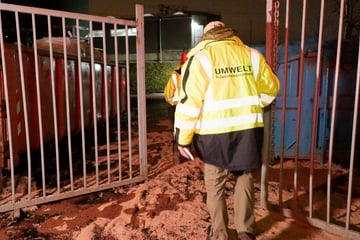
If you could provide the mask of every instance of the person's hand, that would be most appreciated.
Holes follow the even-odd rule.
[[[194,160],[194,158],[191,153],[188,147],[184,147],[178,146],[178,149],[181,155],[187,159],[192,160]]]

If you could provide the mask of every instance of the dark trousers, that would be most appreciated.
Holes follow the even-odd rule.
[[[173,162],[176,164],[180,163],[185,161],[185,158],[182,157],[178,149],[177,148],[177,143],[175,137],[173,137]],[[172,128],[173,134],[174,132],[174,123],[175,115],[176,105],[171,105],[168,109],[168,116],[171,122]]]

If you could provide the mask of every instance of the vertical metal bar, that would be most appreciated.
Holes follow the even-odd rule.
[[[264,108],[264,136],[262,152],[261,180],[261,187],[260,204],[263,209],[267,209],[268,189],[268,173],[269,165],[270,135],[271,115],[270,107]],[[273,31],[272,32],[273,20],[272,18],[273,14],[273,0],[267,0],[266,3],[266,59],[268,63],[272,63],[273,43],[272,39]]]
[[[139,144],[139,151],[140,171],[141,176],[147,176],[147,144],[146,133],[147,129],[146,122],[146,99],[145,76],[145,58],[144,35],[144,9],[142,5],[136,4],[136,13],[137,29],[137,33],[136,37],[137,39],[136,43],[137,61],[137,84],[138,110],[138,114]]]
[[[282,85],[283,91],[282,96],[283,100],[282,105],[282,113],[281,134],[280,155],[280,169],[279,190],[279,204],[281,208],[282,206],[282,200],[283,178],[283,174],[284,152],[284,147],[285,129],[286,113],[287,91],[287,85],[288,63],[288,57],[289,35],[289,24],[290,4],[290,0],[286,0],[286,10],[285,31],[285,39],[284,60],[284,64],[283,87]]]
[[[319,88],[321,75],[322,65],[321,67],[322,52],[323,30],[324,17],[325,5],[325,0],[322,0],[321,3],[320,22],[319,27],[318,50],[317,56],[316,77],[316,82],[314,94],[313,118],[312,125],[311,149],[310,158],[310,163],[309,196],[309,217],[312,218],[313,216],[313,187],[314,165],[314,156],[316,141],[317,124],[318,112],[318,108]]]
[[[163,57],[162,44],[162,20],[163,19],[159,18],[159,57],[160,63],[162,63],[163,58],[162,55]]]
[[[116,95],[117,97],[115,103],[116,101],[117,113],[117,133],[118,153],[119,174],[119,182],[122,178],[122,172],[121,165],[122,167],[121,148],[121,136],[120,115],[121,113],[120,108],[121,100],[120,85],[119,80],[120,82],[119,73],[119,69],[118,48],[117,28],[117,24],[114,24],[114,36],[115,66],[115,77]]]
[[[84,113],[84,104],[83,93],[82,72],[81,52],[80,33],[79,18],[76,18],[76,28],[77,34],[76,38],[77,40],[78,70],[79,89],[80,99],[80,108],[81,124],[82,144],[82,150],[83,170],[83,175],[84,179],[83,180],[84,184],[84,188],[87,188],[87,184],[86,179],[87,179],[86,166],[86,159],[85,138],[85,134]]]
[[[94,48],[93,27],[93,21],[89,21],[90,27],[90,35],[91,61],[91,71],[92,91],[92,95],[93,99],[92,100],[93,106],[92,106],[94,110],[93,111],[94,131],[94,140],[95,158],[96,182],[96,186],[100,185],[99,184],[99,171],[98,150],[98,139],[97,118],[96,97],[96,90],[95,71],[94,52]]]
[[[132,136],[131,131],[132,133],[131,116],[131,112],[132,114],[131,107],[130,87],[130,83],[129,56],[129,51],[128,32],[128,27],[126,24],[125,29],[125,37],[126,57],[126,72],[127,82],[126,80],[127,88],[127,103],[128,123],[128,141],[129,147],[128,145],[129,157],[129,177],[131,180],[132,176]]]
[[[57,192],[60,193],[60,174],[59,153],[59,142],[58,131],[57,112],[56,101],[55,84],[54,69],[53,58],[52,37],[51,22],[51,18],[48,14],[48,32],[50,60],[51,83],[52,91],[53,114],[54,122],[54,130],[55,144],[56,160],[56,164],[57,184]]]
[[[347,202],[346,223],[346,229],[349,230],[350,220],[350,214],[351,208],[350,210],[351,205],[352,191],[353,177],[354,165],[356,142],[357,124],[359,104],[360,86],[360,40],[359,42],[358,58],[357,71],[357,80],[355,94],[354,107],[353,124],[352,133],[351,152],[350,165],[349,174],[349,178],[348,193]]]
[[[106,41],[106,35],[105,22],[102,22],[103,40],[103,45],[104,73],[105,94],[105,113],[106,129],[107,149],[107,161],[108,181],[109,184],[111,180],[110,177],[111,168],[110,170],[110,149],[109,122],[109,112],[108,93],[108,86],[107,67],[107,57],[106,46],[107,48]]]
[[[15,11],[16,31],[17,37],[18,55],[19,59],[20,77],[21,83],[22,99],[24,115],[25,132],[26,142],[27,155],[28,163],[28,170],[31,171],[31,167],[29,170],[29,166],[31,166],[31,153],[30,146],[29,131],[28,118],[27,103],[25,85],[24,72],[22,54],[22,46],[21,42],[19,20],[18,11]],[[14,175],[13,169],[11,169],[12,185],[12,195],[13,203],[15,200],[15,191],[13,179]],[[28,174],[30,176],[31,176],[29,172]],[[29,197],[30,199],[30,195],[29,193]]]
[[[297,179],[298,181],[298,169],[299,149],[299,145],[300,131],[301,121],[302,99],[303,82],[304,60],[304,56],[305,40],[306,20],[306,16],[307,0],[303,0],[303,8],[301,38],[301,47],[300,62],[299,73],[298,94],[297,116],[296,137],[295,155],[294,176],[294,204],[295,210],[297,210],[298,184]]]
[[[345,0],[341,0],[340,14],[339,19],[338,42],[337,46],[336,65],[334,82],[333,99],[332,107],[331,124],[330,134],[329,151],[328,174],[327,181],[328,185],[327,190],[327,214],[326,219],[328,224],[330,223],[331,211],[330,207],[331,203],[330,199],[331,189],[331,172],[332,168],[334,137],[335,119],[337,103],[337,97],[339,77],[340,60],[341,54],[342,34],[343,30],[343,26],[344,10]]]
[[[10,109],[9,98],[8,79],[7,77],[5,53],[4,39],[3,32],[2,16],[2,12],[0,9],[0,39],[1,57],[1,61],[3,70],[4,88],[5,99],[6,109],[6,113],[8,117],[7,125],[8,129],[8,133],[10,163],[11,179],[12,201],[13,205],[15,202],[15,196],[14,191],[15,187],[14,172],[14,161],[13,144],[13,140]],[[29,158],[28,161],[28,198],[30,201],[31,197],[31,164],[29,164]]]
[[[322,97],[324,100],[323,99],[322,109],[324,114],[323,117],[324,121],[326,122],[328,118],[328,110],[327,110],[329,103],[328,97],[329,91],[328,92],[329,82],[329,67],[327,63],[326,67],[325,72],[323,79],[323,87],[322,91],[323,95]],[[326,152],[325,146],[327,145],[327,141],[325,135],[324,136],[322,139],[321,146],[323,146],[321,150],[321,164],[324,164],[325,150]],[[323,124],[323,126],[321,130],[323,133],[325,133],[326,130],[326,124]]]
[[[66,97],[66,111],[67,125],[68,149],[70,180],[71,187],[71,191],[74,191],[73,170],[72,159],[72,153],[71,134],[71,130],[70,113],[69,92],[69,87],[68,80],[69,82],[68,73],[68,64],[67,55],[66,28],[65,19],[66,18],[62,17],[62,21],[63,39],[64,62],[63,66],[64,70],[65,91]]]
[[[42,111],[40,91],[39,66],[38,63],[37,42],[36,44],[36,30],[35,17],[33,12],[32,14],[32,18],[33,38],[34,57],[35,65],[36,87],[37,95],[38,117],[39,130],[41,161],[42,183],[43,193],[44,198],[46,195],[46,191],[45,172],[44,151],[43,131],[42,118]]]

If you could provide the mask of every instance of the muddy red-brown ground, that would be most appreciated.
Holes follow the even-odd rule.
[[[145,182],[117,188],[74,198],[24,209],[19,219],[12,219],[9,212],[0,214],[0,239],[73,239],[84,240],[91,239],[128,240],[133,239],[166,240],[206,239],[206,230],[210,223],[206,205],[206,194],[203,181],[203,163],[198,159],[175,165],[172,160],[172,135],[170,122],[167,115],[167,105],[163,100],[149,100],[147,106],[148,120],[147,124],[148,132],[148,178]],[[286,240],[307,239],[343,240],[347,239],[313,227],[303,221],[297,221],[289,217],[284,217],[278,206],[279,178],[279,163],[270,166],[269,179],[269,210],[262,209],[259,204],[260,194],[260,174],[256,173],[256,208],[255,213],[257,224],[257,239],[282,239]],[[324,218],[325,214],[323,197],[326,192],[326,167],[318,164],[315,171],[317,192],[316,217]],[[284,185],[283,200],[285,208],[290,208],[293,203],[293,161],[289,160],[284,163]],[[298,205],[302,212],[307,212],[307,200],[309,181],[308,174],[300,174],[298,182]],[[230,218],[230,228],[234,230],[232,214],[232,194],[233,182],[230,177],[226,187],[226,193]],[[309,162],[300,160],[298,168],[300,173],[308,171]],[[346,171],[335,167],[334,174],[340,176]],[[335,204],[346,204],[343,199],[335,199]],[[354,220],[355,226],[360,227],[359,215]],[[338,213],[338,221],[344,218],[344,213]],[[359,201],[353,207],[360,208]],[[230,239],[236,239],[233,231]]]

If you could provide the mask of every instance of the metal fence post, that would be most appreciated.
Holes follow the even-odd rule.
[[[268,209],[267,203],[268,193],[268,177],[269,157],[270,145],[269,147],[270,141],[270,120],[271,120],[270,116],[271,110],[270,112],[270,107],[264,108],[264,137],[262,153],[261,181],[261,189],[260,204],[263,209]],[[273,0],[267,0],[266,3],[266,59],[268,63],[272,63],[272,48],[273,50],[272,41],[272,16]]]
[[[144,9],[142,5],[136,4],[136,10],[137,34],[136,38],[137,60],[137,90],[138,112],[138,116],[139,144],[139,159],[141,168],[139,173],[143,176],[147,176],[147,146],[146,135],[147,131],[146,122],[146,97],[145,74],[145,59],[144,36]]]

